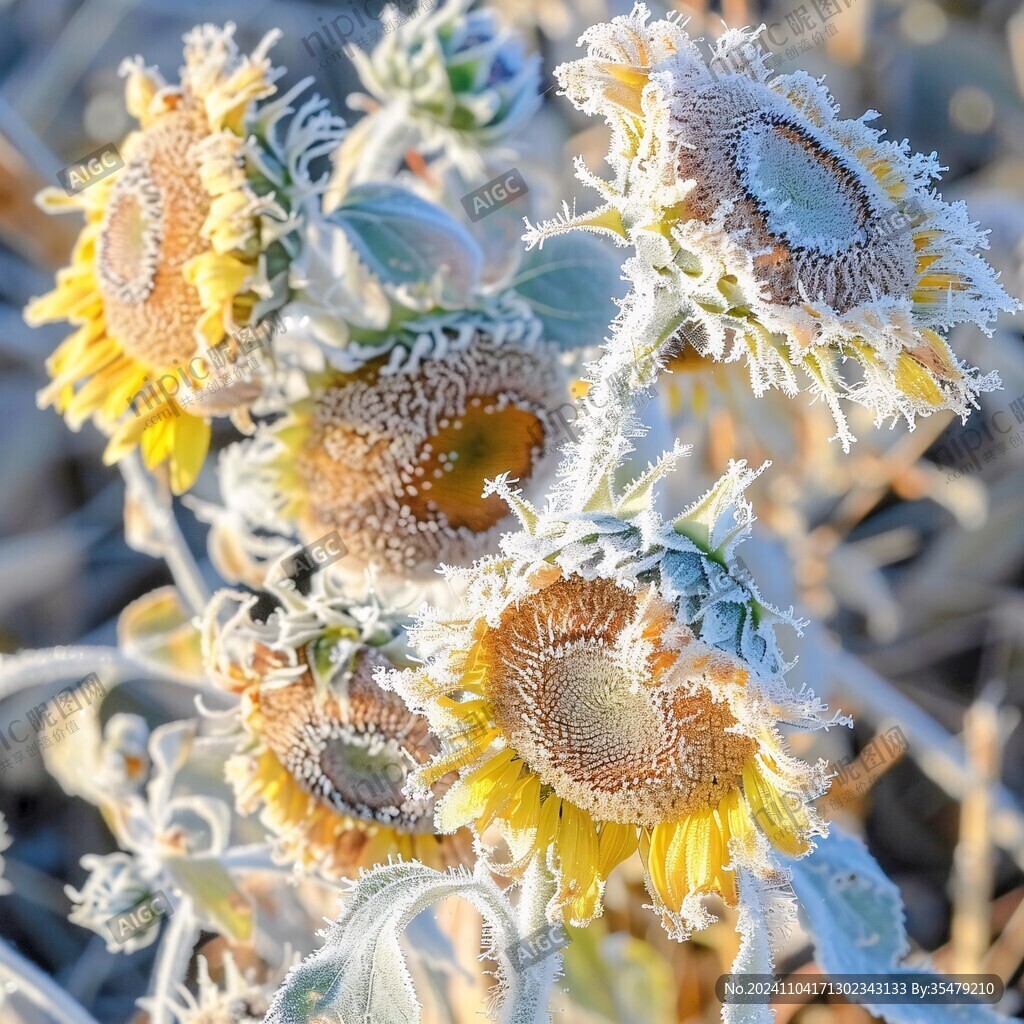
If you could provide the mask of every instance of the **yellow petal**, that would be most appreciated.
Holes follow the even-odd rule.
[[[654,826],[650,833],[650,842],[647,858],[647,869],[654,895],[672,912],[679,913],[687,889],[686,866],[682,842],[684,824],[677,822],[662,822]]]
[[[541,811],[540,781],[537,776],[530,774],[520,780],[507,806],[505,819],[510,829],[516,832],[528,832],[538,829]]]
[[[189,415],[182,415],[174,424],[173,447],[170,466],[171,472],[171,489],[174,494],[182,494],[190,488],[198,476],[206,457],[209,448],[211,433],[210,425],[206,420]]]
[[[597,913],[600,891],[598,871],[598,839],[596,829],[589,812],[566,802],[563,807],[561,828],[556,845],[559,861],[559,874],[556,902],[565,907],[572,922],[582,925],[588,923]]]
[[[453,784],[438,803],[436,810],[436,820],[440,831],[447,833],[475,821],[486,805],[496,784],[514,757],[514,752],[506,748]]]
[[[897,388],[909,397],[936,407],[944,405],[945,400],[932,375],[912,357],[902,352],[897,358],[894,379]]]
[[[173,418],[167,420],[161,419],[149,424],[140,437],[140,450],[146,467],[151,470],[171,456],[173,448],[175,435],[175,426]]]
[[[744,795],[754,821],[776,848],[789,856],[798,856],[809,850],[809,845],[802,835],[810,825],[807,810],[797,797],[790,795],[785,799],[772,781],[765,777],[756,762],[751,761],[744,767],[743,776]]]
[[[598,869],[602,878],[607,878],[615,867],[637,851],[638,842],[637,829],[635,825],[612,822],[604,822],[600,832]]]

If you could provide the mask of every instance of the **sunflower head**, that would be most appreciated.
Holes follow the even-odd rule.
[[[678,448],[622,490],[616,482],[616,455],[579,474],[583,441],[564,460],[562,478],[542,510],[534,507],[502,479],[494,487],[514,509],[523,529],[502,537],[500,554],[446,573],[460,597],[457,609],[424,611],[409,638],[426,661],[388,677],[442,740],[442,751],[413,777],[421,788],[453,770],[460,774],[437,804],[436,825],[446,832],[470,823],[481,838],[493,824],[508,846],[512,859],[494,868],[517,875],[537,857],[546,857],[559,879],[548,913],[582,925],[600,913],[605,880],[618,863],[638,850],[646,865],[649,890],[669,932],[679,938],[712,920],[703,900],[710,895],[735,906],[743,872],[772,886],[784,875],[779,856],[802,857],[824,831],[811,802],[828,787],[824,764],[808,765],[789,755],[778,722],[811,729],[850,721],[827,711],[806,688],[795,694],[787,685],[772,623],[788,618],[764,603],[751,579],[737,570],[735,552],[753,517],[741,494],[755,475],[739,464],[673,521],[664,523],[652,509],[654,485],[686,450]]]
[[[711,894],[735,906],[740,870],[768,879],[778,872],[777,853],[801,857],[823,829],[810,801],[826,786],[822,767],[804,764],[789,755],[774,725],[783,712],[744,662],[702,641],[679,620],[677,607],[652,586],[635,587],[613,579],[567,574],[550,565],[527,573],[483,562],[476,571],[487,579],[488,602],[474,603],[485,588],[469,590],[469,605],[454,616],[428,615],[414,638],[439,651],[425,666],[396,676],[396,685],[430,716],[432,727],[445,739],[444,750],[416,775],[421,786],[455,769],[460,777],[439,800],[436,824],[444,831],[470,824],[480,833],[496,824],[514,856],[504,869],[516,874],[535,856],[547,857],[559,879],[548,913],[582,925],[600,914],[604,884],[613,867],[638,850],[646,865],[648,890],[669,931],[680,938],[711,920],[702,902]]]
[[[272,68],[267,53],[280,33],[269,33],[250,57],[239,54],[231,23],[221,30],[208,24],[187,34],[180,85],[171,86],[138,59],[123,64],[128,109],[140,124],[119,146],[125,167],[71,198],[48,189],[39,199],[51,211],[80,210],[87,219],[68,268],[58,273],[56,289],[28,305],[25,317],[31,325],[66,319],[77,328],[47,362],[52,383],[40,393],[40,403],[55,405],[75,430],[89,417],[111,438],[104,459],[111,464],[139,445],[150,468],[167,461],[173,490],[180,493],[191,485],[203,463],[209,441],[209,414],[244,406],[255,398],[254,386],[238,379],[212,403],[200,400],[217,365],[208,350],[225,345],[238,355],[232,334],[276,304],[274,283],[298,245],[296,232],[305,202],[322,187],[307,177],[308,151],[339,136],[340,122],[326,115],[315,98],[292,125],[286,145],[277,140],[275,127],[295,92],[267,104],[282,70]]]
[[[999,381],[959,362],[945,342],[944,331],[966,321],[986,328],[1000,310],[1017,309],[978,254],[986,242],[961,204],[946,205],[932,187],[939,174],[938,158],[918,156],[867,124],[869,118],[843,120],[826,88],[805,74],[774,75],[754,32],[728,30],[705,56],[675,19],[650,23],[646,6],[638,3],[631,15],[591,29],[584,37],[589,55],[555,70],[565,92],[580,109],[605,116],[615,133],[609,155],[617,179],[609,185],[580,168],[582,179],[600,189],[607,203],[590,215],[543,225],[526,236],[531,242],[573,227],[602,231],[636,248],[638,257],[626,265],[636,287],[619,325],[633,337],[649,336],[655,323],[651,306],[638,296],[660,288],[677,326],[664,341],[663,362],[690,344],[711,360],[746,359],[756,393],[775,386],[793,395],[804,382],[831,406],[845,447],[852,439],[838,400],[845,396],[872,407],[878,419],[902,414],[908,419],[947,408],[966,416],[980,391],[992,390]],[[852,376],[839,369],[846,362],[858,369]]]
[[[552,413],[564,400],[562,371],[544,346],[496,342],[477,331],[462,345],[395,369],[393,359],[378,357],[353,374],[328,374],[314,382],[311,397],[294,408],[291,416],[242,445],[226,466],[239,484],[225,483],[226,496],[250,494],[257,481],[265,498],[252,506],[274,511],[260,526],[300,536],[304,544],[338,530],[350,554],[337,568],[360,573],[370,564],[395,577],[432,575],[438,562],[465,564],[486,551],[507,524],[508,507],[498,495],[482,496],[487,480],[508,472],[534,489],[544,481],[557,440]]]
[[[225,767],[243,813],[261,810],[261,819],[276,836],[278,853],[286,860],[336,876],[350,876],[393,855],[419,859],[436,867],[457,862],[467,852],[465,837],[437,838],[433,826],[434,799],[453,780],[440,778],[435,789],[412,797],[404,792],[408,775],[436,755],[439,749],[423,718],[411,712],[397,694],[380,689],[373,675],[394,666],[394,630],[378,620],[373,609],[352,609],[339,599],[328,597],[320,580],[312,595],[304,598],[292,589],[271,589],[267,596],[282,603],[261,622],[257,598],[225,592],[214,601],[206,617],[205,646],[213,677],[241,697],[239,747]]]

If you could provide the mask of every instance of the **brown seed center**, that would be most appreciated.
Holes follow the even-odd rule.
[[[184,264],[210,248],[201,233],[212,203],[201,179],[194,146],[205,137],[194,114],[180,110],[166,115],[133,138],[126,151],[127,161],[113,188],[97,245],[97,269],[108,332],[130,355],[148,367],[159,368],[186,362],[197,351],[196,329],[203,312],[198,291],[183,278]]]
[[[661,646],[661,630],[668,620],[669,609],[658,601],[642,609],[638,598],[609,581],[588,581],[573,577],[559,581],[507,610],[497,628],[487,631],[480,645],[487,667],[488,693],[499,725],[520,757],[560,796],[590,811],[597,819],[646,824],[677,819],[695,808],[713,806],[736,783],[756,744],[750,738],[725,731],[737,723],[724,701],[715,701],[707,687],[689,687],[673,676],[674,654]]]

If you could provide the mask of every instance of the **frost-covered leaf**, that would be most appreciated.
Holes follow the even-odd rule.
[[[204,679],[200,634],[192,620],[192,614],[185,606],[176,587],[162,587],[147,594],[129,604],[118,617],[118,637],[120,648],[140,661],[152,663],[164,676],[168,667],[179,673],[200,680]]]
[[[252,906],[235,884],[228,872],[216,857],[168,857],[164,863],[164,867],[180,889],[191,897],[202,917],[211,920],[221,932],[240,942],[250,942],[252,931]]]
[[[617,260],[599,240],[585,235],[552,237],[543,248],[534,248],[527,252],[513,283],[515,290],[525,298],[544,325],[546,339],[570,348],[601,344],[618,309],[613,300],[624,295],[626,289]]]
[[[818,841],[818,848],[812,856],[791,863],[792,883],[811,927],[819,968],[830,974],[878,975],[921,972],[925,967],[908,968],[902,963],[910,948],[905,926],[903,906],[897,886],[888,879],[861,841],[834,828],[828,838]],[[976,1004],[876,1004],[865,1001],[864,1005],[872,1013],[894,1024],[994,1024],[1001,1019],[990,1007]]]
[[[443,209],[406,190],[387,184],[364,184],[353,187],[330,215],[330,220],[342,228],[364,265],[385,283],[398,287],[415,288],[435,282],[443,284],[445,300],[454,302],[467,300],[479,283],[482,255],[478,245],[465,228]]]
[[[441,873],[414,862],[385,865],[363,875],[344,899],[339,917],[323,933],[325,945],[290,971],[266,1015],[266,1024],[306,1024],[313,1019],[324,1024],[352,1024],[357,1021],[378,1024],[417,1024],[422,1019],[412,980],[398,939],[416,916],[446,897],[459,896],[471,902],[483,916],[490,945],[487,956],[495,962],[499,988],[493,1018],[503,1024],[543,1024],[550,1020],[546,1006],[549,986],[557,969],[558,955],[525,964],[518,954],[521,935],[505,893],[484,873],[474,875],[461,868]]]

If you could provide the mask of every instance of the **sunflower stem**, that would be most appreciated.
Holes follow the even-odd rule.
[[[170,998],[174,985],[183,980],[190,962],[194,946],[200,935],[200,929],[196,921],[191,901],[186,899],[171,918],[167,930],[162,939],[151,983],[151,995],[147,1001],[151,1009],[151,1024],[171,1024],[170,1009]]]
[[[538,948],[546,948],[539,940],[561,937],[564,945],[564,932],[560,923],[552,925],[548,920],[547,907],[556,890],[555,880],[541,852],[533,858],[524,875],[517,911],[517,922],[523,955]],[[547,1008],[554,984],[561,971],[561,956],[557,945],[532,969],[542,972],[525,995],[532,1000],[530,1006],[519,1005],[504,1007],[498,1024],[505,1024],[512,1020],[520,1021],[528,1019],[534,1024],[549,1024],[551,1017]]]
[[[153,540],[170,571],[177,587],[191,610],[196,614],[201,614],[209,600],[210,594],[197,563],[182,534],[170,502],[162,502],[157,495],[153,479],[142,467],[137,452],[133,452],[118,463],[124,477],[129,498],[134,497],[139,501],[153,533]]]
[[[117,685],[127,678],[142,678],[180,684],[211,695],[223,696],[223,691],[211,686],[197,686],[193,678],[148,661],[140,661],[115,647],[79,645],[18,652],[19,654],[0,656],[0,700],[6,699],[26,689],[36,686],[54,687],[74,677],[81,678],[94,672],[100,675],[105,687]]]
[[[23,996],[50,1018],[61,1024],[98,1024],[88,1011],[61,989],[49,976],[11,947],[4,940],[0,940],[0,973],[8,975],[16,988],[8,991],[8,995],[17,994]]]

